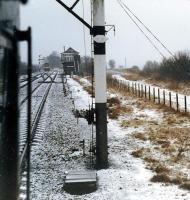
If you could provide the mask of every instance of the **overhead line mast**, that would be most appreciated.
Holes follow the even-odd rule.
[[[105,7],[104,0],[94,0],[93,3],[93,25],[94,47],[94,66],[95,88],[95,98],[96,120],[96,151],[97,167],[100,168],[106,168],[108,165],[107,138],[107,100],[106,89],[107,91],[106,84],[106,46],[105,41],[106,43],[105,32]]]
[[[101,169],[108,167],[107,132],[107,112],[106,79],[106,47],[105,43],[106,41],[105,32],[106,34],[105,27],[105,5],[104,0],[93,0],[93,27],[90,25],[83,19],[72,10],[77,4],[80,0],[76,0],[73,6],[69,7],[64,3],[60,0],[55,0],[61,5],[81,22],[90,30],[90,34],[93,35],[94,43],[94,66],[95,88],[95,99],[96,121],[96,160],[97,168]]]

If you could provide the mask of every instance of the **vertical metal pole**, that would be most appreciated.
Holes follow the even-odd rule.
[[[31,38],[31,28],[29,28],[28,31],[28,68],[27,72],[28,76],[28,84],[27,93],[28,97],[27,114],[27,147],[28,145],[27,152],[27,200],[30,200],[30,168],[31,144],[31,115],[32,97],[32,87],[31,83],[32,77],[31,78],[32,68],[32,54],[31,47],[32,49]]]
[[[108,167],[108,163],[107,132],[107,105],[106,84],[106,46],[105,42],[100,42],[94,41],[94,57],[95,91],[95,95],[96,117],[96,160],[97,168],[102,169],[102,168],[106,168]],[[104,0],[93,0],[93,36],[101,36],[103,39],[105,35],[105,13]]]

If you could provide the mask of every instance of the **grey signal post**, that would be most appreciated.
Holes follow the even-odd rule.
[[[105,41],[106,43],[105,32],[105,13],[104,0],[94,0],[93,3],[93,26],[94,48],[94,66],[95,88],[95,99],[96,121],[96,160],[97,168],[101,168],[100,169],[109,167],[108,166],[108,161],[107,138],[107,111],[106,78],[106,46]]]
[[[69,7],[61,0],[55,0],[82,23],[90,30],[91,35],[93,35],[94,41],[94,64],[95,86],[95,99],[96,121],[96,160],[97,168],[99,169],[108,168],[108,158],[107,135],[107,107],[106,86],[106,48],[105,41],[106,43],[105,30],[105,5],[104,0],[93,0],[93,27],[92,27],[78,15],[73,11],[73,10],[76,5],[80,1],[76,0],[73,6]]]

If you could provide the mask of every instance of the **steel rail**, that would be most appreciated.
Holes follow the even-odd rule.
[[[43,83],[42,81],[40,84],[35,87],[32,91],[32,95]],[[27,95],[21,102],[20,104],[20,108],[22,106],[24,102],[27,102],[25,101],[29,98],[28,97]],[[45,77],[45,81],[49,78],[48,76],[46,79]],[[51,76],[53,73],[50,75]]]
[[[47,88],[42,100],[36,114],[34,119],[32,123],[31,132],[31,141],[33,140],[35,136],[35,132],[38,125],[39,119],[40,121],[41,114],[42,112],[47,98],[50,90],[53,83],[53,82],[57,76],[57,72],[53,78],[53,81],[49,84],[48,88]],[[24,146],[23,150],[20,157],[19,166],[20,170],[21,170],[25,160],[26,154],[28,148],[27,141],[26,142]]]
[[[38,74],[33,77],[32,78],[32,82],[40,78],[41,78],[40,74]],[[25,84],[20,86],[20,90],[21,89],[24,87],[28,85],[28,83]],[[25,79],[20,81],[20,83],[22,83],[28,80],[27,78]],[[39,76],[39,77],[38,78],[38,76]]]

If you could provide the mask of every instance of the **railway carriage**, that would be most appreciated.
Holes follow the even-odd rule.
[[[42,64],[42,69],[44,72],[48,72],[52,70],[51,69],[49,62],[47,58],[44,58],[44,60]]]

